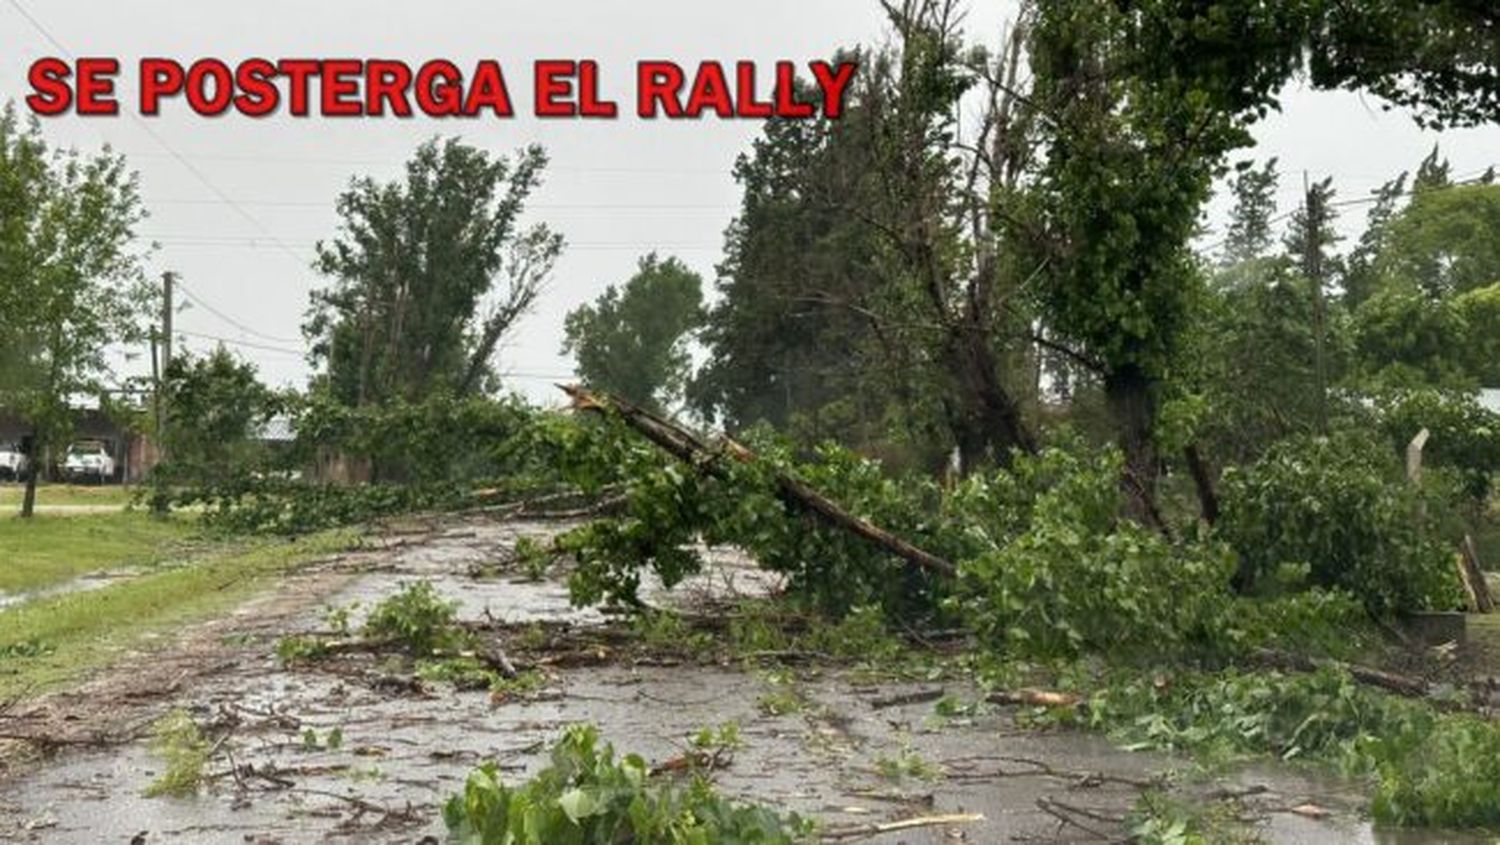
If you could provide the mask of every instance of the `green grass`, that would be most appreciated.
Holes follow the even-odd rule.
[[[169,634],[187,624],[210,618],[239,604],[292,569],[316,557],[351,547],[358,533],[340,529],[296,540],[258,541],[233,548],[221,548],[186,566],[172,568],[91,590],[35,600],[0,614],[0,701],[37,692],[75,681],[90,670],[106,665],[124,649],[143,644],[151,636]]]
[[[153,563],[182,552],[184,541],[194,533],[191,524],[182,518],[158,520],[143,512],[119,512],[81,515],[59,515],[40,513],[29,519],[0,514],[0,590],[7,593],[39,589],[97,570]]]
[[[37,491],[37,504],[41,506],[57,505],[126,506],[136,488],[122,485],[97,485],[39,484]],[[24,497],[24,485],[17,483],[0,483],[0,506],[13,506],[18,509]]]

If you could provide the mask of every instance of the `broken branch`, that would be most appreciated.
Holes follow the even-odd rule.
[[[682,461],[710,473],[721,458],[721,451],[713,449],[692,433],[673,423],[617,397],[596,395],[578,385],[558,385],[572,399],[574,410],[614,414],[623,422],[662,449]],[[783,472],[777,472],[774,477],[782,499],[805,508],[828,524],[858,536],[925,570],[950,577],[957,575],[954,564],[915,546],[862,518],[851,514],[803,482]],[[723,444],[735,458],[747,462],[755,458],[754,452],[726,437]]]

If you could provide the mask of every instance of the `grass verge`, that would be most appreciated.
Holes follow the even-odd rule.
[[[210,553],[191,565],[160,571],[95,590],[38,599],[0,615],[0,700],[42,691],[79,678],[83,673],[106,664],[125,648],[236,606],[280,576],[316,557],[349,548],[359,535],[353,531],[340,529],[293,540],[262,541]]]
[[[124,506],[129,503],[135,487],[122,485],[95,485],[39,484],[37,491],[37,502],[39,506],[57,505]],[[24,495],[24,485],[19,483],[0,484],[0,507],[14,507],[18,510]]]
[[[183,552],[182,543],[194,533],[193,525],[182,519],[155,519],[143,512],[119,512],[66,516],[40,513],[29,519],[0,515],[0,558],[5,562],[0,568],[0,592],[8,593],[29,591],[53,585],[92,571],[152,563]]]

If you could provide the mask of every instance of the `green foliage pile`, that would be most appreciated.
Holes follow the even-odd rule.
[[[1087,652],[1153,655],[1212,645],[1225,626],[1232,561],[1224,548],[1210,542],[1193,540],[1175,544],[1138,523],[1122,518],[1121,459],[1118,452],[1049,448],[1036,457],[1017,461],[1013,473],[971,479],[956,491],[954,506],[979,549],[961,562],[963,616],[982,639],[995,648],[1017,656],[1070,657]]]
[[[617,758],[611,745],[601,745],[597,729],[587,724],[569,727],[551,750],[551,764],[526,783],[512,788],[502,784],[496,764],[485,764],[471,773],[461,794],[453,796],[444,807],[444,819],[455,840],[466,845],[587,845],[594,843],[637,843],[641,845],[787,845],[807,839],[812,825],[793,814],[784,816],[766,807],[737,803],[723,797],[706,781],[696,777],[685,787],[651,777],[646,761],[634,754]]]
[[[471,501],[469,485],[413,485],[391,484],[345,485],[329,483],[307,483],[284,479],[247,477],[224,479],[202,486],[178,488],[172,496],[173,507],[199,506],[206,526],[231,533],[256,533],[300,535],[334,527],[364,523],[393,514],[452,508]]]
[[[1280,442],[1255,464],[1226,471],[1222,493],[1224,510],[1217,531],[1238,554],[1237,586],[1244,592],[1260,587],[1311,585],[1348,590],[1376,614],[1427,608],[1446,608],[1456,605],[1458,587],[1450,553],[1428,529],[1423,507],[1423,492],[1403,481],[1398,461],[1387,445],[1356,431],[1328,437],[1302,437]]]
[[[1219,762],[1261,755],[1322,763],[1345,775],[1370,780],[1375,790],[1371,810],[1377,822],[1408,827],[1492,827],[1500,822],[1500,804],[1493,799],[1500,791],[1500,725],[1475,715],[1441,713],[1426,703],[1399,698],[1358,685],[1347,674],[1330,670],[1293,676],[1270,672],[1178,676],[1164,683],[1158,678],[1138,678],[1090,696],[1083,712],[1088,726],[1108,731],[1131,747],[1188,751]]]
[[[937,488],[931,481],[889,478],[878,465],[837,447],[822,448],[813,461],[797,461],[787,446],[762,435],[749,438],[760,457],[746,463],[726,457],[705,470],[665,458],[609,420],[588,428],[588,438],[570,432],[556,445],[570,454],[563,459],[564,477],[582,487],[596,481],[599,466],[625,470],[610,477],[624,486],[625,503],[619,516],[596,520],[559,538],[556,546],[578,560],[569,582],[575,601],[634,604],[644,569],[653,572],[668,588],[703,568],[697,544],[736,546],[748,552],[766,569],[786,575],[792,594],[812,606],[839,617],[857,605],[878,605],[895,614],[914,618],[933,611],[944,585],[866,541],[826,525],[779,496],[774,474],[784,471],[833,496],[844,507],[920,545],[935,545]]]
[[[223,471],[198,474],[170,491],[172,506],[200,508],[207,523],[227,531],[296,534],[367,521],[395,513],[453,508],[472,502],[472,490],[502,475],[514,486],[524,487],[533,477],[541,483],[557,475],[543,463],[549,454],[532,450],[537,440],[529,434],[547,415],[514,399],[458,398],[442,392],[421,402],[394,401],[386,405],[351,408],[324,398],[311,398],[292,409],[296,440],[292,448],[268,463],[240,463]],[[373,483],[343,484],[300,480],[297,474],[334,458],[372,470]]]
[[[437,392],[417,402],[399,398],[378,405],[348,406],[323,396],[312,396],[297,413],[298,460],[314,461],[334,452],[345,459],[369,463],[374,480],[415,484],[435,484],[489,477],[514,469],[507,448],[538,412],[516,398],[461,397],[449,392]]]
[[[1127,819],[1132,845],[1260,845],[1265,841],[1240,819],[1235,807],[1228,802],[1199,807],[1175,798],[1163,791],[1152,790],[1144,793],[1133,808]]]

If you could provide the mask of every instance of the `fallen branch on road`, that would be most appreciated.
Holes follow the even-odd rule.
[[[845,842],[877,836],[889,833],[910,830],[919,828],[965,824],[983,821],[985,817],[981,814],[973,813],[958,813],[917,817],[882,823],[859,824],[825,829],[820,838],[823,842]]]
[[[746,447],[727,437],[723,438],[724,449],[714,449],[686,429],[617,397],[596,395],[577,385],[558,385],[572,399],[574,410],[613,415],[668,453],[701,471],[711,473],[726,452],[741,461],[748,462],[755,459],[754,453]],[[805,483],[785,473],[779,472],[774,476],[781,499],[806,509],[830,525],[856,535],[925,570],[951,577],[958,571],[953,563],[919,548],[860,517],[851,514]]]

